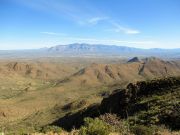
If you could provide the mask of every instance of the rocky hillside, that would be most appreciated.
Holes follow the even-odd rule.
[[[127,87],[128,88],[114,93],[107,98],[104,98],[102,102],[101,103],[100,109],[102,113],[106,113],[106,112],[118,114],[121,118],[129,118],[129,116],[133,123],[134,122],[141,124],[164,124],[172,128],[173,129],[180,129],[180,110],[179,106],[180,100],[180,78],[167,78],[159,80],[154,80],[147,82],[146,81],[138,82],[135,84],[130,83]],[[135,118],[135,115],[137,120],[135,122]]]
[[[126,89],[119,89],[114,91],[111,95],[106,98],[102,100],[101,104],[93,105],[81,111],[76,113],[68,114],[64,117],[53,123],[53,124],[58,125],[67,129],[71,129],[73,126],[78,127],[82,124],[85,117],[97,117],[102,114],[109,113],[117,114],[121,119],[127,119],[130,125],[165,125],[169,128],[176,130],[180,130],[180,110],[179,106],[180,100],[180,78],[175,78],[169,77],[171,78],[166,78],[162,79],[147,81],[142,81],[135,83],[130,83]]]

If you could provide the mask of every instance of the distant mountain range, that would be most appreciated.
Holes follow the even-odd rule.
[[[50,52],[57,52],[72,53],[70,52],[79,53],[98,53],[102,54],[107,53],[113,54],[113,53],[117,54],[121,52],[121,53],[123,52],[127,53],[128,52],[140,51],[141,49],[134,48],[122,46],[108,45],[92,44],[94,45],[86,44],[71,44],[67,45],[60,45],[52,47],[47,50]]]
[[[78,44],[80,43],[73,43],[75,44],[63,45],[59,45],[48,48],[35,49],[31,50],[23,50],[9,51],[0,51],[0,56],[3,57],[12,57],[17,56],[22,57],[26,57],[31,56],[29,57],[35,56],[33,57],[44,56],[50,57],[61,56],[106,56],[115,56],[128,57],[128,58],[136,56],[141,57],[154,56],[158,57],[173,58],[180,58],[180,48],[174,49],[162,49],[158,48],[148,49],[143,49],[130,47],[122,46],[111,45],[93,44],[88,44],[84,43]]]
[[[130,47],[124,46],[109,45],[95,44],[84,44],[74,43],[76,44],[63,45],[59,45],[49,48],[48,47],[48,52],[65,53],[70,53],[83,54],[87,53],[92,54],[98,54],[115,55],[128,54],[128,53],[132,54],[133,53],[148,54],[146,53],[153,54],[162,52],[164,53],[168,53],[175,52],[180,53],[180,48],[176,49],[162,49],[158,48],[148,49],[143,49]]]

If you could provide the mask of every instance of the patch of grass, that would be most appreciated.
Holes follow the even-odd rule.
[[[125,135],[123,134],[128,134],[129,132],[129,127],[130,127],[128,122],[127,120],[123,120],[118,117],[118,116],[114,114],[107,113],[105,114],[100,116],[99,119],[103,121],[109,125],[110,125],[113,132],[117,132],[122,134]]]
[[[90,118],[85,118],[85,125],[80,128],[79,135],[109,135],[111,131],[111,128],[108,124],[97,118],[94,119]]]

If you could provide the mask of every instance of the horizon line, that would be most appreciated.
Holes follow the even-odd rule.
[[[53,46],[47,47],[48,46],[37,48],[20,48],[14,49],[16,48],[12,49],[3,49],[1,50],[0,48],[0,51],[22,51],[35,50],[46,49],[58,46],[62,46],[75,45],[79,44],[80,45],[86,44],[87,45],[92,45],[107,46],[113,46],[124,47],[131,48],[140,49],[147,50],[156,49],[169,50],[180,49],[180,48],[145,48],[135,47],[123,45],[111,44],[102,44],[96,43],[98,44],[85,43],[81,42],[83,43],[74,42],[76,43],[62,44],[58,44]]]

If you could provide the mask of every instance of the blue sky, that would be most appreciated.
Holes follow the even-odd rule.
[[[48,47],[61,44],[77,43],[103,44],[128,46],[142,48],[180,48],[180,0],[0,0],[0,50],[9,49],[26,49]]]

